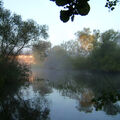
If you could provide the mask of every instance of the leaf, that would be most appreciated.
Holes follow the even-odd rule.
[[[64,5],[68,4],[69,1],[67,0],[56,0],[56,5],[60,6],[64,6]]]
[[[61,21],[65,22],[69,22],[68,21],[70,17],[70,15],[69,10],[61,10],[60,13],[60,17]]]
[[[88,3],[87,2],[81,5],[77,5],[76,8],[79,14],[83,16],[87,15],[89,13],[90,9],[90,7]]]

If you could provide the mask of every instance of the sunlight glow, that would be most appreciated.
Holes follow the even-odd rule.
[[[34,55],[18,55],[17,57],[19,62],[24,63],[31,64],[35,64],[35,60],[33,56]]]

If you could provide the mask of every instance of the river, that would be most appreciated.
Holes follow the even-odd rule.
[[[20,88],[14,95],[14,97],[9,98],[9,100],[7,106],[7,111],[9,111],[12,116],[13,116],[14,120],[69,120],[119,120],[120,118],[120,83],[120,75],[118,74],[99,73],[83,71],[64,70],[56,69],[41,69],[38,67],[33,67],[29,82],[27,82],[22,86]],[[14,104],[14,108],[13,106],[12,104]],[[8,108],[10,108],[10,112],[9,110]]]

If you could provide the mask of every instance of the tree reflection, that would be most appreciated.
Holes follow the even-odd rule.
[[[120,93],[117,91],[112,91],[114,92],[109,92],[105,93],[105,92],[100,96],[98,97],[94,97],[94,99],[92,99],[92,103],[93,102],[96,109],[97,110],[103,110],[109,115],[117,115],[115,114],[120,113],[120,104],[116,101],[120,101]]]
[[[35,95],[30,97],[30,93],[28,92],[32,92],[31,91],[27,91],[27,88],[21,88],[18,93],[11,95],[6,95],[8,96],[3,99],[0,99],[0,118],[3,120],[47,120],[51,119],[49,117],[49,110],[48,101],[42,96],[38,95],[33,92],[32,94],[34,93]],[[26,93],[28,93],[28,96],[27,95]]]
[[[45,79],[41,79],[39,78],[38,80],[38,78],[35,80],[34,81],[32,84],[33,90],[40,93],[40,95],[44,96],[45,95],[51,93],[52,91],[51,87],[49,86],[48,85],[47,81]]]
[[[120,91],[119,93],[120,87],[120,79],[119,81],[120,75],[118,74],[99,73],[95,73],[83,72],[84,73],[79,72],[77,73],[69,73],[69,75],[67,74],[68,76],[61,77],[60,81],[53,81],[49,83],[55,88],[58,89],[63,96],[66,96],[77,100],[78,102],[77,106],[76,108],[80,111],[88,112],[92,112],[94,107],[97,110],[101,110],[105,112],[106,114],[111,115],[115,115],[119,113],[120,113],[120,105],[118,101],[120,100]],[[66,81],[65,79],[66,77]]]
[[[43,96],[52,92],[52,90],[50,86],[48,84],[48,80],[44,79],[43,76],[43,74],[39,74],[39,73],[33,71],[29,79],[29,81],[31,84],[33,88],[33,89],[35,92],[39,92],[41,96],[42,95]],[[41,76],[42,78],[40,78]]]
[[[85,90],[81,93],[81,97],[78,103],[77,109],[80,111],[83,111],[87,113],[90,112],[92,112],[93,109],[92,104],[92,99],[94,95],[92,91],[89,89],[83,89]]]

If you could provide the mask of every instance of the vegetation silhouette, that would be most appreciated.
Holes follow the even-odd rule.
[[[35,100],[33,104],[31,100],[25,101],[18,93],[22,85],[23,86],[29,79],[30,73],[30,66],[26,64],[18,62],[17,56],[21,53],[24,48],[29,47],[29,49],[32,45],[32,44],[41,39],[47,39],[48,37],[48,32],[47,34],[48,27],[45,25],[39,25],[34,21],[33,20],[23,21],[20,15],[14,14],[13,14],[8,10],[3,7],[3,4],[0,0],[0,118],[4,120],[9,120],[24,119],[22,120],[31,119],[29,120],[41,119],[45,120],[48,119],[49,109],[46,107],[44,110],[41,106],[37,105],[41,103],[35,103],[39,100]],[[33,107],[30,105],[34,104],[34,106]]]
[[[24,99],[24,96],[22,96],[23,92],[22,94],[20,90],[16,91],[12,92],[14,93],[8,94],[8,91],[5,97],[1,96],[0,97],[0,118],[3,120],[17,120],[15,119],[22,120],[20,119],[25,120],[27,119],[32,120],[38,120],[40,119],[45,120],[49,120],[49,109],[47,100],[42,96],[41,98],[39,94],[39,97],[35,97],[31,99]],[[14,91],[16,87],[17,88],[19,88],[14,86]],[[24,91],[25,93],[25,90]]]
[[[32,52],[35,59],[36,64],[39,64],[41,60],[43,62],[48,55],[48,51],[49,52],[51,47],[51,43],[47,41],[41,41],[43,40],[39,41],[33,44],[32,47]]]
[[[70,18],[72,22],[73,20],[74,22],[74,19],[75,15],[79,15],[83,16],[88,15],[88,14],[90,10],[90,6],[88,2],[90,1],[88,0],[49,0],[55,2],[57,6],[62,7],[63,7],[64,10],[61,10],[60,13],[60,18],[62,22],[68,22],[69,20]],[[119,0],[106,0],[106,4],[105,7],[109,8],[111,11],[115,9],[115,7],[119,2]]]
[[[21,53],[24,48],[32,46],[32,43],[37,41],[41,39],[41,38],[46,39],[48,38],[48,32],[47,34],[48,27],[45,25],[39,25],[34,21],[33,20],[23,21],[20,15],[14,14],[13,14],[8,10],[3,7],[3,4],[0,0],[0,69],[0,80],[1,86],[7,83],[12,84],[12,81],[15,81],[14,82],[22,78],[23,76],[23,80],[25,76],[28,76],[29,66],[23,65],[25,64],[20,64],[17,60],[17,56]]]
[[[59,71],[57,78],[55,72],[52,78],[52,80],[56,79],[56,81],[50,81],[49,84],[53,87],[57,89],[61,92],[63,96],[67,96],[71,98],[75,98],[78,102],[78,104],[76,108],[80,111],[88,112],[92,112],[93,108],[93,105],[96,110],[102,110],[110,115],[115,115],[120,113],[120,107],[117,103],[120,99],[120,91],[119,87],[120,83],[119,79],[119,75],[114,73],[120,72],[120,57],[119,53],[120,49],[120,33],[116,31],[112,30],[108,30],[102,33],[98,30],[91,32],[89,28],[84,28],[83,30],[76,33],[77,39],[76,41],[71,40],[63,43],[59,46],[55,46],[51,49],[51,42],[41,41],[41,39],[48,39],[48,28],[46,25],[40,26],[34,20],[23,21],[20,15],[13,14],[8,10],[3,7],[2,2],[0,2],[0,117],[4,120],[8,119],[9,120],[23,119],[24,120],[28,119],[33,120],[37,119],[48,120],[50,111],[44,95],[52,91],[50,87],[48,87],[44,81],[39,79],[39,85],[38,81],[33,83],[33,89],[36,89],[36,85],[41,97],[31,100],[29,99],[25,100],[23,96],[19,93],[21,86],[25,85],[25,81],[29,81],[30,70],[28,65],[22,64],[17,61],[16,56],[22,52],[23,48],[32,46],[33,51],[37,61],[42,60],[46,60],[46,64],[51,65],[49,69],[57,71],[61,70],[64,73],[63,76]],[[86,15],[90,12],[90,7],[87,0],[83,2],[83,0],[66,0],[62,1],[58,0],[50,0],[55,2],[59,6],[66,7],[64,8],[68,10],[61,10],[60,14],[60,18],[63,22],[67,22],[71,18],[72,22],[75,15]],[[113,1],[112,2],[108,0],[105,6],[112,10],[113,10],[118,2],[117,0]],[[78,71],[73,75],[68,71],[69,69],[73,73],[74,69]],[[94,74],[97,70],[98,74]],[[61,69],[56,69],[56,66]],[[66,70],[67,74],[63,71]],[[75,74],[78,72],[80,74]],[[112,73],[111,75],[108,73]],[[60,76],[62,75],[62,79]],[[42,102],[39,101],[42,100]]]

